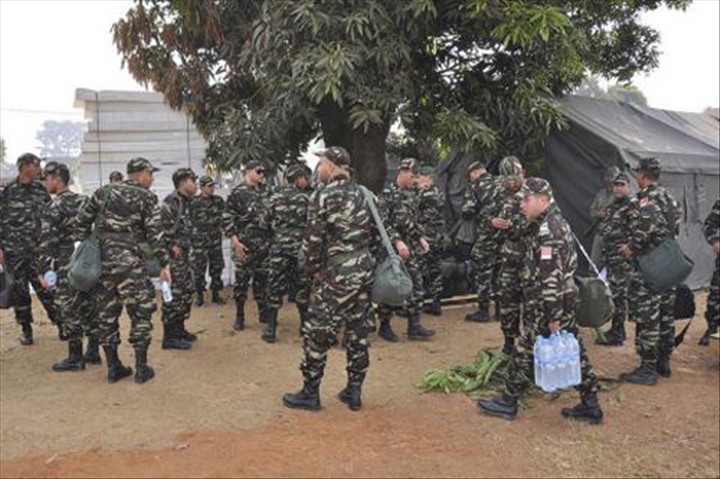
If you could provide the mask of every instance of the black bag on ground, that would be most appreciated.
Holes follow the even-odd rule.
[[[641,256],[637,259],[639,269],[643,277],[650,288],[654,292],[661,292],[678,285],[685,281],[692,271],[694,264],[692,260],[684,254],[677,241],[673,238],[668,238],[659,245],[647,253]]]
[[[674,308],[674,315],[675,319],[689,319],[694,317],[696,312],[696,307],[694,294],[687,285],[682,284],[677,287]]]
[[[0,309],[10,309],[13,305],[14,280],[10,271],[4,266],[0,265]]]

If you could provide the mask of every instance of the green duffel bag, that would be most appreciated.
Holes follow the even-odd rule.
[[[610,289],[607,284],[597,277],[582,277],[576,276],[575,281],[579,290],[578,295],[577,322],[580,327],[597,328],[602,326],[610,320],[615,310]]]
[[[97,284],[100,278],[102,271],[101,254],[98,236],[100,225],[103,218],[105,207],[109,199],[110,193],[110,186],[105,186],[102,191],[103,195],[103,202],[100,210],[95,219],[90,237],[80,243],[74,252],[71,257],[67,276],[70,286],[77,291],[88,292],[92,290]]]
[[[661,292],[681,284],[685,281],[692,271],[694,263],[690,258],[685,255],[677,242],[674,238],[668,238],[659,245],[647,253],[637,258],[638,267],[643,277],[650,288],[652,292]]]

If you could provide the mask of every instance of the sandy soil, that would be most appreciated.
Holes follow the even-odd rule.
[[[624,384],[600,395],[607,420],[600,428],[564,421],[557,411],[577,401],[575,392],[555,400],[535,396],[514,423],[479,415],[472,401],[463,395],[420,394],[415,385],[427,369],[466,363],[482,348],[502,344],[498,323],[479,325],[461,321],[468,308],[446,309],[443,318],[425,318],[425,324],[439,331],[434,341],[388,344],[372,336],[371,366],[363,397],[363,411],[352,413],[334,397],[345,384],[344,351],[332,350],[322,389],[323,411],[316,413],[286,410],[281,404],[282,393],[298,389],[302,381],[297,368],[301,354],[297,315],[292,305],[283,310],[278,344],[268,345],[259,339],[262,329],[249,310],[249,328],[236,335],[230,328],[234,306],[207,306],[194,310],[188,329],[199,332],[199,340],[192,351],[162,351],[157,338],[151,349],[150,359],[158,376],[142,387],[129,380],[108,386],[104,367],[90,366],[85,372],[60,374],[50,371],[51,363],[62,358],[66,349],[35,303],[36,344],[23,348],[17,341],[19,330],[8,310],[0,314],[0,477],[262,477],[379,477],[546,477],[550,476],[661,477],[720,477],[719,374],[717,348],[701,348],[695,345],[704,328],[704,297],[700,298],[698,316],[674,360],[674,377],[650,388]],[[631,340],[622,348],[602,348],[592,345],[592,332],[584,332],[590,355],[601,377],[614,377],[636,365]],[[132,349],[124,341],[120,352],[125,363],[133,363]],[[397,331],[404,331],[405,319],[396,319]],[[124,339],[127,335],[127,318],[123,318]]]

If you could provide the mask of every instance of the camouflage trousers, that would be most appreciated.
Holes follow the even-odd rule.
[[[209,239],[198,239],[194,241],[193,246],[192,264],[194,269],[195,291],[202,295],[206,288],[206,273],[209,267],[209,273],[211,280],[210,289],[213,291],[219,291],[223,289],[222,273],[224,269],[224,261],[222,247],[222,238],[213,238]]]
[[[612,320],[612,330],[619,330],[623,327],[629,311],[628,302],[629,291],[633,280],[634,270],[630,264],[626,262],[617,262],[609,261],[607,267],[607,277],[615,309]]]
[[[501,241],[499,235],[494,231],[483,231],[479,233],[471,252],[472,280],[472,285],[477,296],[477,301],[481,309],[486,309],[489,301],[493,298],[494,287],[500,268],[500,253]]]
[[[304,355],[300,368],[306,382],[317,387],[322,379],[327,360],[327,352],[335,342],[340,329],[344,324],[344,337],[342,343],[346,350],[348,385],[360,387],[364,380],[369,364],[369,358],[367,337],[368,333],[367,317],[369,313],[370,303],[369,293],[371,288],[373,261],[368,257],[364,264],[347,266],[343,265],[325,270],[320,284],[313,285],[311,293],[308,321],[303,325]]]
[[[639,273],[634,276],[632,289],[634,297],[633,313],[636,323],[636,350],[643,364],[654,370],[658,359],[670,359],[674,345],[675,330],[674,323],[674,311],[675,293],[674,289],[660,293],[656,293],[652,291]]]
[[[94,297],[92,293],[76,291],[70,285],[67,277],[69,266],[65,265],[58,269],[57,274],[58,278],[54,295],[54,301],[58,322],[65,336],[69,340],[82,339],[83,334],[89,337],[98,335]]]
[[[34,266],[32,254],[19,251],[5,250],[5,266],[12,272],[14,284],[13,296],[15,317],[18,324],[28,324],[33,322],[29,284],[31,284],[48,316],[52,323],[57,323],[57,314],[52,293],[43,288],[39,280]]]
[[[528,302],[528,314],[524,315],[522,331],[516,348],[516,352],[511,359],[508,371],[508,377],[506,383],[506,394],[515,398],[521,397],[534,383],[534,356],[533,352],[536,339],[539,335],[549,336],[550,332],[547,326],[547,319],[543,317],[541,305],[533,302]],[[599,388],[597,377],[582,340],[578,333],[575,315],[575,310],[571,307],[561,319],[561,328],[576,336],[580,347],[581,376],[581,383],[575,388],[582,394],[597,392]],[[576,293],[567,293],[563,304],[568,305],[576,304]]]
[[[433,300],[438,300],[441,298],[443,290],[443,282],[442,271],[440,266],[442,257],[442,252],[441,247],[432,245],[429,253],[422,258],[422,271],[424,290]]]
[[[98,307],[98,331],[101,345],[117,345],[121,342],[119,332],[119,318],[124,306],[130,318],[131,323],[129,341],[135,349],[147,348],[151,342],[152,328],[152,316],[156,309],[154,286],[147,272],[142,254],[138,248],[114,244],[106,245],[111,242],[105,239],[102,251],[103,270],[100,283],[94,292],[95,300]]]
[[[506,340],[513,340],[519,336],[523,301],[523,293],[521,282],[520,271],[522,264],[517,262],[516,257],[523,253],[516,253],[514,254],[502,254],[502,263],[498,274],[498,283],[497,298],[499,303],[498,314],[501,323],[501,327]]]
[[[194,289],[192,267],[190,263],[190,257],[187,251],[184,250],[179,257],[170,259],[172,301],[168,303],[162,302],[162,321],[165,326],[182,325],[190,316]]]
[[[268,277],[267,306],[272,309],[280,309],[283,303],[283,297],[290,283],[294,283],[295,287],[295,301],[298,307],[308,306],[310,294],[310,285],[307,277],[301,274],[299,270],[296,251],[289,251],[285,249],[271,247],[268,263]]]
[[[410,318],[419,315],[424,296],[423,285],[423,280],[419,258],[414,252],[409,259],[404,262],[408,273],[412,280],[413,284],[413,290],[409,298],[405,302],[405,308]],[[386,320],[391,318],[394,310],[399,308],[386,305],[378,305],[377,313],[381,320]]]
[[[708,329],[713,330],[717,330],[718,326],[718,321],[720,317],[720,256],[716,256],[715,268],[710,285],[705,316],[708,325]]]
[[[247,299],[247,295],[251,282],[252,284],[254,298],[263,310],[267,304],[268,271],[269,249],[269,238],[253,238],[244,243],[249,251],[244,260],[238,260],[233,251],[233,258],[235,269],[235,273],[234,298],[237,303],[244,303]]]

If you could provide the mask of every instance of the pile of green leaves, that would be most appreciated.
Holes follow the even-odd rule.
[[[434,369],[426,372],[417,387],[425,392],[463,393],[478,397],[499,392],[504,385],[510,360],[500,350],[483,349],[472,363],[466,365],[456,366],[449,369]]]

